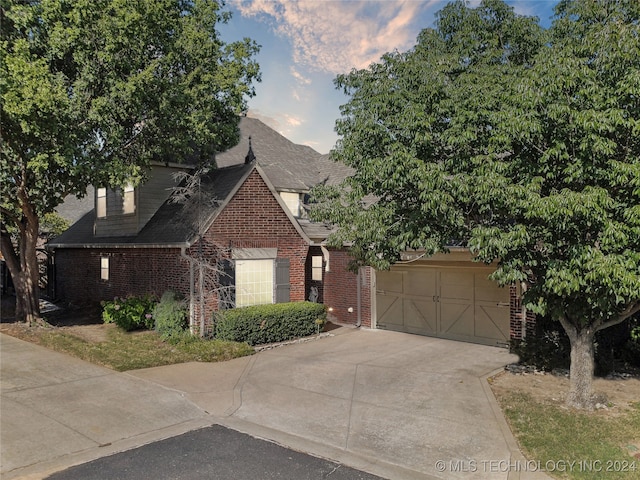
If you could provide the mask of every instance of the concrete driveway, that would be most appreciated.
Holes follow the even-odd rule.
[[[486,382],[486,376],[518,359],[504,349],[387,331],[342,328],[332,337],[268,350],[253,356],[218,364],[186,364],[135,371],[131,374],[184,393],[190,400],[218,419],[218,423],[388,478],[498,479],[545,478],[541,475],[519,471],[527,467]]]
[[[118,373],[8,337],[1,334],[2,372],[0,448],[3,478],[43,478],[43,471],[52,471],[215,423],[387,478],[499,479],[544,478],[541,474],[522,471],[526,465],[488,387],[485,377],[517,359],[504,349],[378,330],[339,328],[331,336],[261,352],[253,356],[215,364],[191,363]]]

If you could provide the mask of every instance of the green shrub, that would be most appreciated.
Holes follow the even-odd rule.
[[[623,349],[622,356],[623,361],[635,367],[640,367],[640,314],[637,314],[628,320],[629,324],[629,337]]]
[[[153,296],[147,295],[140,297],[131,296],[126,298],[120,298],[116,297],[113,301],[102,302],[103,311],[102,316],[104,323],[114,323],[119,327],[126,331],[138,329],[153,329],[154,326],[153,311],[156,301]]]
[[[188,326],[188,310],[184,300],[176,293],[172,291],[166,291],[163,295],[153,311],[153,318],[155,321],[155,328],[163,340],[172,343],[179,341]]]
[[[310,302],[294,302],[289,303],[262,305],[246,307],[222,311],[215,313],[215,337],[222,340],[246,342],[250,345],[254,345],[284,341],[315,334],[319,328],[326,320],[326,311],[324,305]]]
[[[568,369],[570,365],[570,343],[568,337],[560,324],[540,315],[536,321],[534,334],[512,344],[512,351],[520,357],[520,363],[533,366],[541,370],[550,371],[556,368]],[[640,367],[640,314],[619,324],[597,332],[595,339],[595,350],[594,355],[596,376],[605,376],[620,367],[624,369],[626,365]]]

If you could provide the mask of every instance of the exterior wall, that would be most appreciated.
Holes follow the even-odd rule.
[[[180,249],[143,249],[121,248],[119,249],[58,249],[55,254],[56,290],[57,298],[72,304],[86,304],[131,295],[153,294],[160,297],[168,288],[189,297],[189,265],[180,255]],[[100,260],[102,256],[109,256],[109,281],[101,280]]]
[[[323,303],[330,309],[328,319],[334,322],[352,324],[356,324],[358,319],[358,275],[348,270],[349,264],[352,259],[345,250],[330,249],[329,272],[324,272]],[[371,327],[371,307],[372,303],[371,292],[372,268],[363,266],[360,273],[360,317],[362,326]]]
[[[205,255],[211,258],[228,258],[233,248],[277,248],[277,259],[286,258],[290,260],[289,272],[290,278],[290,301],[305,301],[305,264],[309,248],[307,243],[300,235],[257,171],[254,170],[219,215],[203,237]],[[207,299],[205,318],[210,319],[213,311],[218,309],[218,300],[212,292]],[[199,245],[198,241],[188,252],[193,256],[197,255]]]
[[[324,296],[325,274],[326,263],[323,258],[323,281],[312,280],[312,256],[323,256],[323,254],[320,247],[316,246],[310,247],[306,262],[305,269],[306,274],[305,279],[306,287],[305,298],[309,300],[311,293],[311,287],[316,287],[318,295],[316,302],[320,303],[324,303]]]
[[[536,317],[534,313],[524,310],[522,305],[520,289],[515,285],[510,285],[510,340],[521,340],[529,336],[535,335],[535,327]]]
[[[156,165],[151,168],[147,180],[135,189],[135,212],[128,214],[123,214],[123,197],[121,189],[107,189],[107,217],[95,219],[95,232],[97,237],[108,237],[128,235],[135,235],[143,228],[169,196],[171,188],[176,186],[175,173],[188,169],[182,168]]]

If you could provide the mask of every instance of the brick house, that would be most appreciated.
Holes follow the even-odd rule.
[[[175,173],[193,170],[190,166],[170,164],[153,164],[145,183],[135,188],[116,189],[95,188],[93,209],[47,245],[52,263],[51,274],[56,298],[72,304],[81,304],[131,295],[152,294],[158,296],[170,289],[192,299],[191,312],[195,323],[200,318],[197,299],[200,258],[207,258],[206,278],[205,319],[216,309],[262,303],[311,300],[327,303],[331,320],[370,325],[370,292],[356,281],[361,277],[369,282],[367,274],[358,276],[345,269],[329,268],[330,262],[346,265],[347,255],[341,251],[331,252],[322,245],[330,230],[307,219],[304,202],[310,188],[321,181],[340,181],[340,171],[324,156],[307,147],[294,144],[256,119],[243,118],[240,124],[242,139],[238,145],[216,157],[217,167],[202,177],[200,192],[205,201],[198,204],[183,205],[170,202],[171,189],[177,185]]]
[[[94,207],[61,236],[48,243],[57,298],[70,303],[84,303],[130,295],[153,294],[159,296],[169,288],[191,299],[191,317],[194,324],[210,319],[212,310],[252,304],[310,300],[326,304],[331,321],[488,344],[504,344],[527,333],[530,317],[520,308],[518,288],[500,289],[486,278],[491,269],[474,263],[465,249],[425,260],[418,252],[409,252],[390,271],[377,272],[367,266],[354,273],[348,270],[350,258],[346,249],[327,248],[328,227],[308,221],[305,202],[310,188],[319,183],[339,183],[351,171],[308,147],[294,144],[255,118],[242,118],[240,123],[241,139],[238,145],[216,157],[217,168],[205,174],[200,185],[201,202],[187,206],[170,202],[170,189],[176,185],[175,173],[191,170],[187,165],[154,164],[146,182],[138,187],[119,190],[95,188]],[[199,281],[209,282],[206,298],[197,298]],[[200,258],[206,258],[209,268],[200,276]]]

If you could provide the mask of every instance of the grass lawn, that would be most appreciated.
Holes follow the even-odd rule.
[[[554,478],[630,480],[640,479],[640,397],[636,397],[636,401],[590,413],[569,410],[559,401],[549,401],[533,393],[517,389],[508,390],[505,385],[499,391],[493,390],[524,455],[530,460],[539,462],[541,469]],[[636,388],[635,383],[626,385]]]
[[[116,370],[122,371],[195,361],[206,362],[222,361],[253,354],[254,350],[245,343],[241,343],[217,340],[202,340],[196,337],[175,345],[163,342],[155,331],[143,331],[125,332],[114,325],[104,325],[104,337],[98,341],[91,341],[69,330],[58,328],[47,328],[39,327],[15,329],[5,332],[17,337],[57,351],[69,354],[90,362]]]

